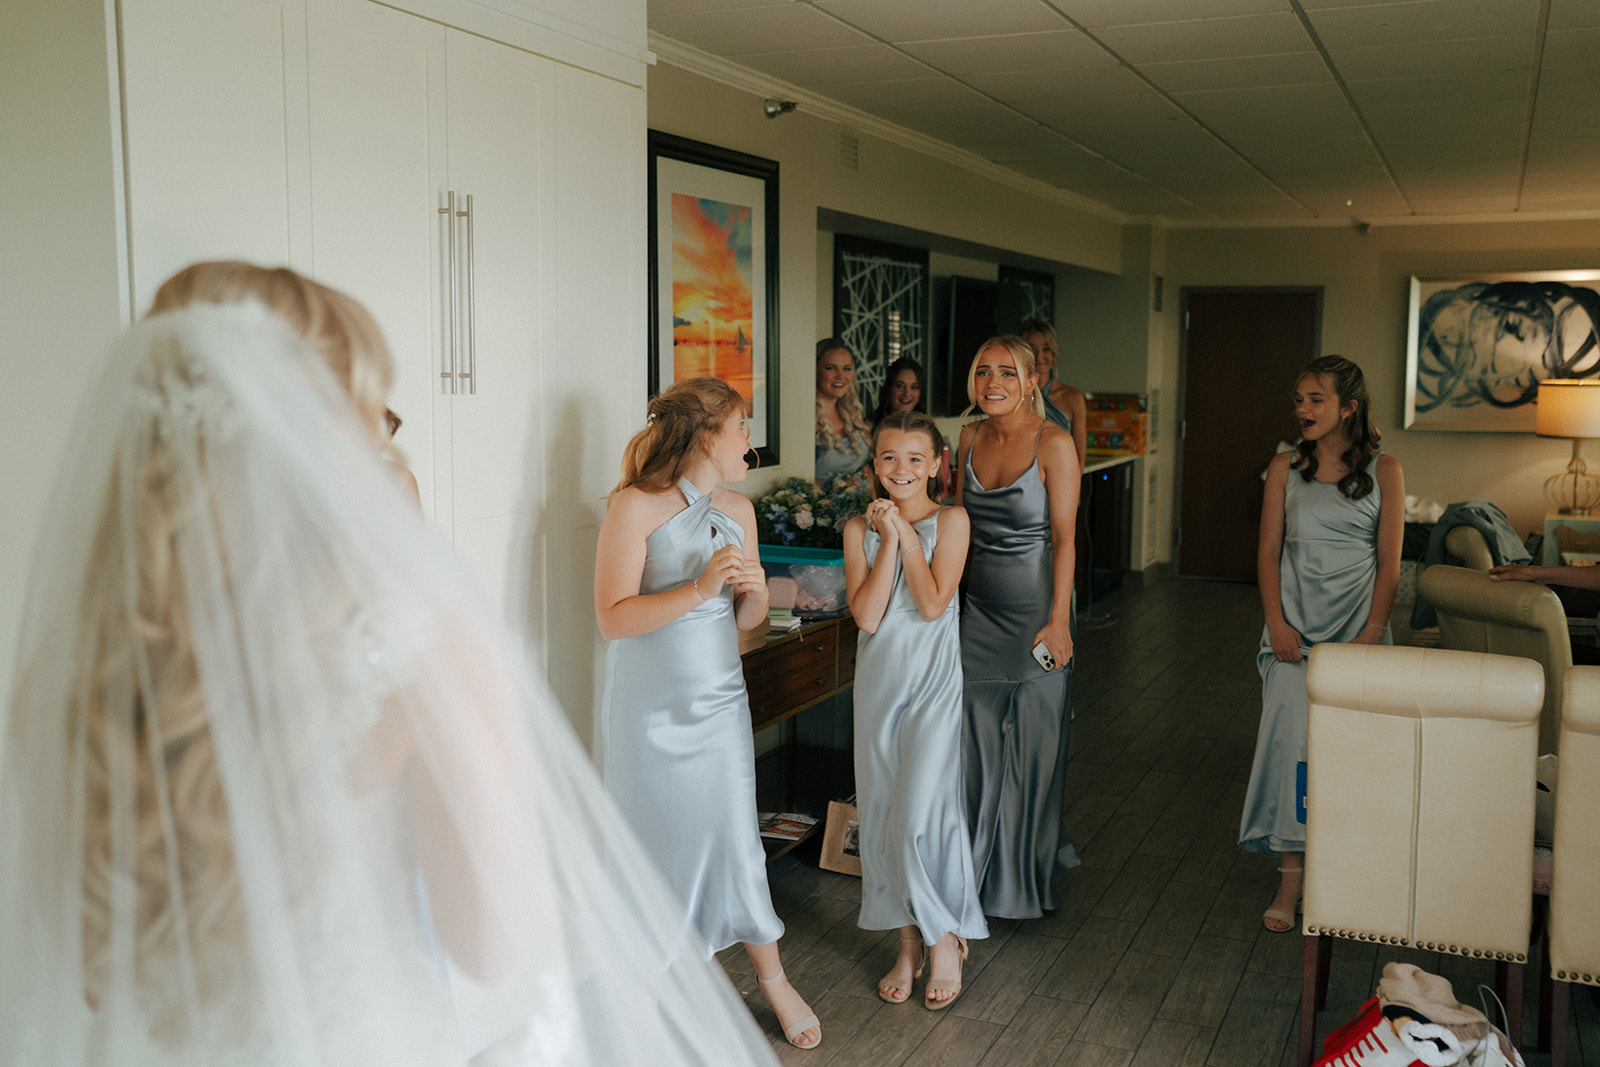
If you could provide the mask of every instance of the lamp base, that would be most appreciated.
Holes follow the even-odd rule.
[[[1587,515],[1600,504],[1600,476],[1581,471],[1568,471],[1548,478],[1544,484],[1544,492],[1548,501],[1561,515]]]

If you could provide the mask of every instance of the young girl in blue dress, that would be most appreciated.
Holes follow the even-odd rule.
[[[1293,403],[1301,440],[1293,451],[1277,455],[1267,469],[1258,548],[1258,578],[1266,621],[1256,661],[1263,680],[1263,711],[1239,836],[1241,848],[1277,856],[1280,878],[1277,894],[1263,915],[1263,926],[1276,933],[1292,930],[1302,885],[1305,827],[1296,817],[1296,765],[1306,759],[1308,719],[1305,654],[1318,642],[1391,644],[1388,622],[1398,583],[1405,496],[1402,468],[1394,457],[1378,452],[1380,436],[1371,421],[1367,388],[1360,367],[1344,357],[1327,355],[1312,362],[1296,382]]]
[[[851,519],[843,533],[849,606],[860,629],[855,687],[855,760],[863,881],[860,927],[870,930],[899,929],[900,947],[894,966],[879,983],[879,997],[890,1003],[905,1003],[930,951],[932,970],[923,1001],[930,1010],[946,1009],[959,993],[968,939],[988,936],[978,897],[961,788],[962,679],[956,594],[964,568],[971,533],[965,510],[939,506],[945,490],[940,472],[941,437],[931,418],[917,411],[886,414],[873,431],[871,456],[876,497],[864,515]]]

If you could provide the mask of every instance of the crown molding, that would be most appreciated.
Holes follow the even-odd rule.
[[[659,61],[761,98],[772,97],[797,101],[805,114],[831,121],[973,172],[988,179],[1093,216],[1123,225],[1129,217],[1115,208],[1024,175],[941,140],[892,123],[829,98],[753,70],[651,31],[647,43]]]

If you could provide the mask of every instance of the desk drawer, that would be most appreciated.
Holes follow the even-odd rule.
[[[749,697],[753,726],[758,727],[820,697],[836,688],[836,655],[838,648],[838,630],[832,626],[748,655],[742,661]]]
[[[859,629],[851,616],[840,619],[837,630],[838,638],[838,664],[837,685],[841,688],[852,684],[855,676]]]

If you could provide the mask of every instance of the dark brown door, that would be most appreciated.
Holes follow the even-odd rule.
[[[1225,291],[1186,290],[1183,377],[1180,523],[1177,570],[1182,576],[1254,581],[1258,528],[1263,484],[1261,476],[1280,441],[1294,442],[1297,432],[1290,401],[1296,373],[1318,355],[1321,291]]]

